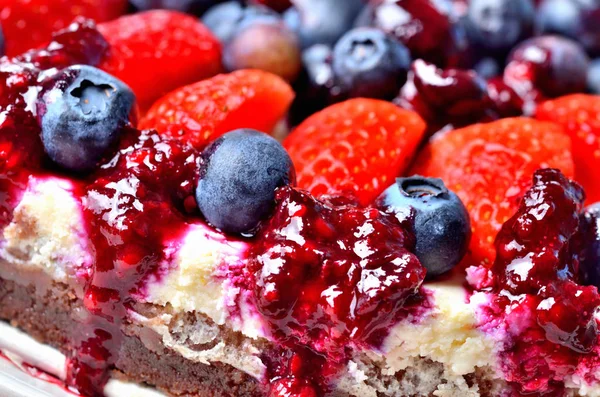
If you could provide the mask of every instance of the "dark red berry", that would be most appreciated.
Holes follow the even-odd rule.
[[[422,60],[416,60],[413,64],[409,73],[407,82],[402,88],[399,95],[393,102],[404,108],[416,111],[428,124],[429,132],[435,132],[446,126],[459,127],[495,117],[490,111],[490,103],[486,88],[486,82],[473,71],[468,71],[456,69],[449,69],[443,70]]]
[[[551,98],[586,90],[589,59],[580,44],[570,39],[557,36],[542,36],[530,39],[520,44],[512,51],[504,72],[504,81],[510,86],[522,97],[532,101],[538,101],[544,97]]]

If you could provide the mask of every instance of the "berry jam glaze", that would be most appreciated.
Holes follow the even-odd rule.
[[[99,395],[108,375],[108,371],[116,361],[122,336],[121,325],[127,318],[134,298],[144,286],[144,281],[158,271],[159,265],[165,258],[165,242],[180,238],[185,230],[186,223],[183,215],[185,204],[193,194],[200,159],[194,149],[182,142],[175,140],[162,141],[156,134],[149,133],[140,135],[139,141],[121,150],[111,162],[99,170],[93,183],[86,186],[82,201],[89,236],[94,245],[96,257],[92,275],[86,282],[84,292],[84,305],[90,314],[78,348],[70,363],[69,380],[81,390],[91,391]]]
[[[348,358],[348,348],[352,346],[380,346],[390,327],[408,315],[412,307],[419,306],[424,300],[419,291],[426,272],[413,253],[415,241],[411,231],[412,213],[396,216],[375,209],[317,200],[308,194],[290,187],[279,189],[276,197],[277,205],[274,215],[262,230],[251,257],[250,268],[255,277],[254,287],[257,307],[269,325],[271,336],[284,348],[268,357],[273,396],[305,396],[322,395]]]
[[[101,395],[111,367],[117,361],[122,333],[120,329],[136,293],[143,287],[142,282],[157,269],[163,259],[164,241],[171,241],[179,235],[186,224],[183,214],[192,211],[197,212],[193,192],[200,160],[194,149],[179,141],[163,141],[153,133],[143,133],[127,126],[122,132],[121,147],[116,156],[87,180],[75,180],[84,212],[85,226],[94,248],[95,262],[88,273],[82,273],[84,304],[88,314],[75,333],[74,348],[68,363],[67,382],[86,395]],[[48,48],[30,52],[13,59],[4,58],[0,60],[1,91],[0,159],[2,223],[6,225],[11,220],[13,209],[32,175],[56,171],[45,156],[40,137],[39,112],[43,113],[43,96],[46,91],[68,84],[55,79],[61,69],[76,64],[97,65],[109,46],[90,21],[80,20],[65,30],[56,34]]]
[[[595,381],[593,368],[598,365],[598,355],[600,351],[595,313],[600,301],[596,287],[579,285],[579,255],[586,241],[582,241],[579,226],[584,197],[581,187],[570,181],[557,170],[546,169],[535,172],[533,187],[526,193],[516,214],[504,224],[496,240],[497,259],[491,269],[468,269],[468,281],[476,288],[493,292],[491,300],[480,309],[481,328],[486,332],[501,333],[509,337],[499,358],[500,367],[516,393],[531,395],[563,395],[566,376],[577,375],[588,382]]]
[[[40,50],[33,50],[15,58],[0,57],[0,142],[0,226],[4,226],[10,222],[14,207],[18,202],[30,174],[41,168],[44,154],[40,138],[40,127],[36,117],[36,102],[44,80],[63,68],[76,64],[97,65],[108,48],[108,44],[96,29],[94,23],[80,18],[66,29],[55,34],[47,48]]]

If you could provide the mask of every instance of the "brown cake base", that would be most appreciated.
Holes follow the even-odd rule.
[[[146,348],[133,328],[128,328],[127,332],[133,334],[125,336],[116,366],[114,375],[128,380],[155,386],[170,394],[178,396],[213,396],[217,397],[244,396],[262,396],[266,394],[265,387],[250,376],[227,365],[218,363],[207,365],[191,362],[179,355],[166,349],[159,354]],[[44,294],[38,294],[33,286],[25,287],[14,282],[0,278],[0,318],[10,321],[11,325],[20,328],[41,342],[52,346],[67,354],[72,350],[70,332],[75,328],[71,314],[83,309],[79,300],[70,293],[66,285],[54,283]]]
[[[164,346],[152,330],[138,324],[126,324],[123,329],[125,336],[113,373],[113,377],[153,386],[170,395],[177,396],[245,397],[268,396],[268,387],[247,374],[227,364],[215,363],[208,365],[188,360],[176,352]],[[50,282],[47,287],[37,289],[34,285],[25,286],[0,277],[0,318],[23,330],[41,342],[55,347],[68,356],[73,349],[71,332],[76,328],[75,318],[82,312],[81,302],[65,284]],[[462,387],[444,378],[443,365],[423,359],[416,366],[392,375],[383,375],[379,363],[371,361],[368,357],[357,356],[354,360],[369,378],[366,382],[376,390],[377,397],[384,396],[490,397],[503,395],[504,385],[490,378],[485,372],[476,373],[465,377]],[[244,336],[217,327],[204,317],[185,313],[177,322],[190,332],[200,326],[209,326],[219,330],[218,340],[224,340],[229,345],[241,344]],[[135,308],[141,315],[151,318],[162,313],[169,313],[169,308],[146,305],[139,305]],[[364,396],[339,390],[331,393],[331,397]],[[182,333],[180,329],[171,331],[175,334]],[[212,346],[198,346],[199,350]]]

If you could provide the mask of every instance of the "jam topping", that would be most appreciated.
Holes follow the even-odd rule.
[[[42,80],[50,76],[59,69],[78,63],[96,65],[109,46],[90,20],[79,19],[66,29],[55,34],[47,48],[40,50],[33,50],[15,58],[0,58],[0,143],[0,193],[2,191],[0,209],[0,226],[4,226],[11,220],[14,207],[18,202],[31,171],[39,169],[42,165],[44,153],[40,138],[40,127],[35,117],[37,97],[42,88]]]
[[[579,256],[585,241],[581,241],[580,220],[584,197],[581,187],[568,179],[557,170],[545,169],[535,172],[533,187],[526,193],[516,214],[505,223],[496,240],[497,258],[490,273],[485,276],[483,284],[476,287],[495,291],[493,301],[484,309],[482,327],[488,331],[501,329],[511,337],[506,342],[499,361],[508,381],[519,393],[542,395],[563,393],[565,376],[574,373],[580,362],[588,359],[587,354],[598,349],[597,321],[594,316],[600,300],[596,287],[579,285]],[[477,272],[470,268],[469,273],[474,276]]]
[[[411,211],[397,217],[372,208],[362,208],[351,204],[317,200],[308,194],[290,187],[285,187],[278,190],[276,211],[260,235],[252,256],[251,269],[254,273],[257,307],[269,325],[272,336],[280,345],[292,350],[293,354],[282,352],[270,374],[274,395],[311,395],[298,392],[309,386],[320,395],[327,389],[334,375],[347,358],[349,346],[379,346],[391,326],[407,315],[413,301],[419,300],[419,289],[426,272],[412,252],[415,242],[409,226],[412,221]]]
[[[139,295],[148,276],[157,272],[159,264],[164,259],[165,241],[171,241],[181,235],[186,224],[182,214],[188,197],[193,197],[194,182],[197,178],[198,160],[194,149],[176,140],[162,141],[156,134],[141,134],[138,142],[121,150],[109,164],[99,171],[94,182],[86,186],[82,199],[89,236],[94,244],[96,255],[93,271],[85,285],[84,305],[92,316],[88,320],[80,344],[71,360],[70,380],[81,390],[91,390],[100,394],[109,370],[119,357],[115,353],[122,337],[121,326],[128,316],[134,297]]]
[[[162,140],[152,132],[143,133],[130,127],[124,127],[121,136],[120,149],[116,156],[87,179],[74,180],[83,208],[85,224],[94,247],[95,261],[86,274],[82,274],[85,307],[88,315],[74,334],[73,349],[68,366],[68,383],[87,395],[101,395],[110,370],[117,359],[122,337],[121,326],[127,318],[128,312],[146,277],[156,272],[164,254],[164,242],[176,238],[186,224],[183,213],[196,212],[193,192],[200,160],[193,148],[177,140]],[[96,65],[109,47],[92,22],[80,20],[53,36],[53,40],[46,49],[31,51],[15,59],[1,58],[0,63],[0,129],[0,189],[2,193],[2,225],[8,223],[30,176],[37,173],[58,172],[45,154],[40,137],[41,130],[38,111],[43,109],[43,96],[46,90],[69,83],[61,80],[59,71],[75,64]]]

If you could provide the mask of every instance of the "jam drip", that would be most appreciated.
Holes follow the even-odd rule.
[[[379,346],[391,327],[421,303],[420,287],[426,272],[413,253],[415,241],[410,229],[412,218],[410,211],[399,221],[396,217],[373,208],[362,208],[349,204],[319,201],[308,194],[290,187],[283,187],[277,193],[277,207],[275,213],[263,230],[255,246],[250,265],[255,277],[254,290],[258,308],[269,325],[272,336],[282,348],[266,357],[274,396],[304,396],[323,395],[343,364],[348,361],[351,346]]]
[[[194,182],[197,178],[198,158],[194,149],[177,140],[163,141],[154,133],[140,135],[138,142],[121,150],[115,159],[99,171],[94,182],[88,185],[82,199],[88,232],[94,246],[96,256],[92,274],[85,286],[84,305],[92,316],[87,319],[79,346],[70,361],[70,381],[80,389],[99,396],[108,376],[108,372],[118,359],[122,335],[121,327],[126,320],[135,296],[140,294],[143,282],[151,274],[155,273],[164,257],[165,242],[180,237],[186,224],[182,213],[186,199],[193,198]]]
[[[495,291],[494,298],[488,307],[484,307],[484,323],[482,327],[488,331],[501,330],[511,336],[504,349],[499,360],[508,382],[512,384],[516,394],[563,395],[565,376],[575,373],[582,362],[592,361],[597,355],[598,343],[597,323],[594,314],[600,302],[596,287],[579,285],[579,260],[582,244],[579,221],[585,196],[580,186],[570,181],[556,169],[538,170],[534,176],[534,185],[525,195],[517,213],[505,223],[496,240],[497,257],[491,272],[477,287]],[[470,268],[469,272],[472,276],[477,272]]]
[[[43,147],[40,138],[40,127],[36,117],[36,102],[44,80],[60,69],[76,64],[97,65],[109,46],[90,20],[78,19],[66,29],[53,35],[52,41],[46,49],[33,50],[14,58],[0,57],[0,226],[4,226],[11,221],[14,207],[18,202],[25,187],[30,174],[41,168],[44,157]]]

